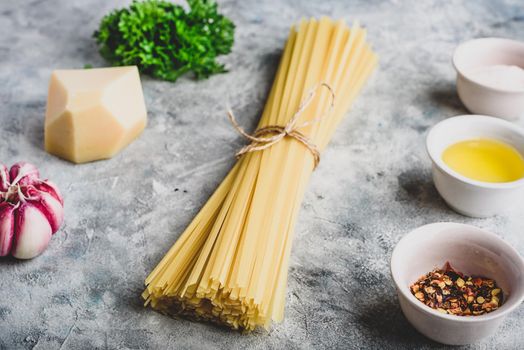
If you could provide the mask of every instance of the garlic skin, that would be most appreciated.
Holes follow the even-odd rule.
[[[0,256],[5,256],[10,254],[19,259],[31,259],[42,253],[47,247],[52,235],[58,230],[63,221],[63,199],[56,185],[49,181],[40,179],[38,169],[30,163],[18,162],[9,169],[4,165],[0,163]]]

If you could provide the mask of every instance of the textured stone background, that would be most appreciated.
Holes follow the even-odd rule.
[[[423,141],[428,128],[444,118],[466,112],[455,95],[451,53],[459,42],[479,36],[521,37],[524,30],[524,7],[521,0],[445,1],[271,1],[251,0],[221,1],[221,7],[237,24],[235,51],[224,59],[232,71],[198,83],[187,77],[174,84],[142,77],[149,114],[149,127],[138,140],[112,160],[74,166],[43,152],[43,123],[48,80],[52,69],[106,65],[98,54],[91,35],[103,15],[128,1],[87,1],[0,1],[0,161],[10,164],[22,159],[37,164],[44,175],[59,184],[66,198],[66,223],[42,256],[29,262],[0,259],[0,349],[107,348],[184,348],[261,349],[265,348],[426,349],[441,347],[418,334],[401,315],[389,273],[389,259],[393,246],[406,232],[420,225],[437,221],[468,222],[497,232],[524,254],[524,222],[521,205],[510,216],[476,220],[459,216],[446,207],[433,187]],[[196,213],[234,162],[233,152],[243,143],[226,120],[223,101],[230,99],[243,124],[253,126],[258,119],[290,25],[303,16],[318,16],[323,14],[353,20],[358,19],[369,28],[369,38],[381,57],[380,67],[335,136],[311,182],[301,212],[292,254],[285,321],[269,331],[246,336],[213,326],[165,317],[142,307],[140,296],[144,279]],[[524,310],[523,306],[509,317],[497,336],[470,348],[523,349]]]

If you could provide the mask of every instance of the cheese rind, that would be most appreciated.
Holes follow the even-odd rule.
[[[47,152],[75,163],[81,163],[110,158],[116,154],[134,140],[143,130],[147,123],[147,114],[137,66],[73,70],[57,70],[53,72],[50,79],[45,123],[45,148]]]

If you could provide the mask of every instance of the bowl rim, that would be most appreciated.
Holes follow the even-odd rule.
[[[458,181],[477,187],[488,189],[510,189],[524,186],[524,178],[509,182],[487,182],[471,179],[457,172],[448,166],[442,159],[442,154],[436,154],[433,141],[435,133],[441,128],[445,128],[447,124],[466,119],[473,123],[491,123],[515,132],[521,136],[524,143],[524,128],[501,118],[492,117],[483,115],[470,114],[468,115],[461,115],[447,118],[434,125],[429,131],[426,137],[426,151],[433,164],[440,170]],[[524,157],[524,153],[520,155]]]
[[[453,227],[466,227],[470,229],[474,229],[481,234],[494,238],[503,246],[505,250],[511,252],[520,258],[520,264],[524,268],[524,258],[522,258],[516,249],[503,239],[494,233],[473,225],[451,222],[436,222],[420,226],[412,230],[402,237],[396,245],[392,253],[390,263],[390,272],[397,291],[412,305],[417,309],[430,316],[434,316],[445,320],[466,323],[485,322],[503,317],[519,307],[524,300],[524,288],[521,295],[512,295],[516,298],[512,305],[505,308],[506,302],[498,309],[492,312],[483,315],[467,317],[444,314],[418,301],[409,291],[409,286],[407,291],[401,286],[397,278],[397,274],[398,268],[395,262],[397,260],[398,248],[421,231],[430,227],[434,227],[443,229]]]
[[[483,38],[478,38],[465,41],[460,43],[455,49],[453,53],[451,61],[454,68],[457,73],[469,83],[481,88],[492,91],[497,92],[511,94],[524,94],[524,89],[498,88],[493,87],[476,81],[472,79],[465,73],[463,67],[456,63],[463,50],[468,46],[482,41],[495,43],[496,42],[500,43],[504,42],[510,45],[521,46],[524,48],[524,42],[522,41],[512,39],[497,37],[485,37]]]

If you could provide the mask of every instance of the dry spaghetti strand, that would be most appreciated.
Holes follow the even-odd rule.
[[[356,24],[350,29],[343,22],[323,18],[303,20],[291,29],[275,79],[257,129],[268,132],[251,135],[253,144],[241,156],[231,171],[174,245],[146,279],[146,288],[142,295],[148,305],[166,314],[181,315],[226,325],[235,329],[252,330],[259,326],[268,328],[273,320],[279,322],[283,318],[289,258],[296,219],[308,180],[318,160],[317,155],[326,147],[336,128],[376,65],[377,58],[366,41],[366,32]],[[331,89],[320,89],[308,100],[312,88],[324,83]],[[296,130],[303,141],[289,135]],[[269,139],[270,145],[265,147],[265,138]],[[337,98],[332,106],[333,94]],[[319,117],[329,112],[329,117]]]

